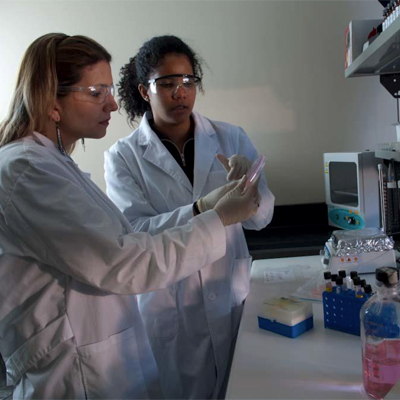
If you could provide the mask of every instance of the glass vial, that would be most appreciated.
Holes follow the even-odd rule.
[[[331,272],[329,271],[325,271],[324,274],[325,286],[325,290],[328,292],[332,292],[333,288],[332,289],[331,276]]]

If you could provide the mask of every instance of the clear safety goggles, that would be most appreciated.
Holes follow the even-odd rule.
[[[150,85],[150,89],[152,93],[162,96],[174,96],[180,87],[181,87],[186,91],[190,93],[195,93],[198,85],[201,83],[201,78],[193,75],[183,74],[175,74],[163,76],[149,80],[148,82]]]
[[[105,102],[109,94],[114,97],[115,93],[115,89],[114,84],[110,85],[111,86],[105,85],[81,86],[58,86],[58,93],[67,93],[74,92],[75,98],[80,100],[98,104],[101,104]]]

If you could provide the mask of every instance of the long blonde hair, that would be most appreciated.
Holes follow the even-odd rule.
[[[88,37],[77,35],[71,36],[61,33],[49,33],[38,38],[27,49],[22,60],[14,93],[7,116],[0,124],[0,148],[10,142],[22,138],[33,131],[43,131],[51,109],[57,97],[57,86],[62,85],[66,86],[76,84],[82,77],[83,69],[100,61],[111,62],[111,55],[99,44]]]

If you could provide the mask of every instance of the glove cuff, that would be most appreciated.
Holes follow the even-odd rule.
[[[193,208],[196,214],[197,215],[201,214],[201,210],[200,212],[199,208],[197,204],[197,201],[193,203]]]
[[[204,198],[201,198],[195,202],[195,204],[199,213],[203,213],[203,212],[207,211],[207,208],[205,203],[203,199]]]

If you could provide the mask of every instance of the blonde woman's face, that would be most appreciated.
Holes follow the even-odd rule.
[[[81,80],[73,85],[72,91],[57,100],[57,106],[60,118],[59,125],[65,147],[82,138],[91,138],[96,139],[104,137],[111,117],[111,113],[118,109],[117,105],[113,96],[110,92],[113,83],[110,64],[104,60],[93,65],[86,67]]]

